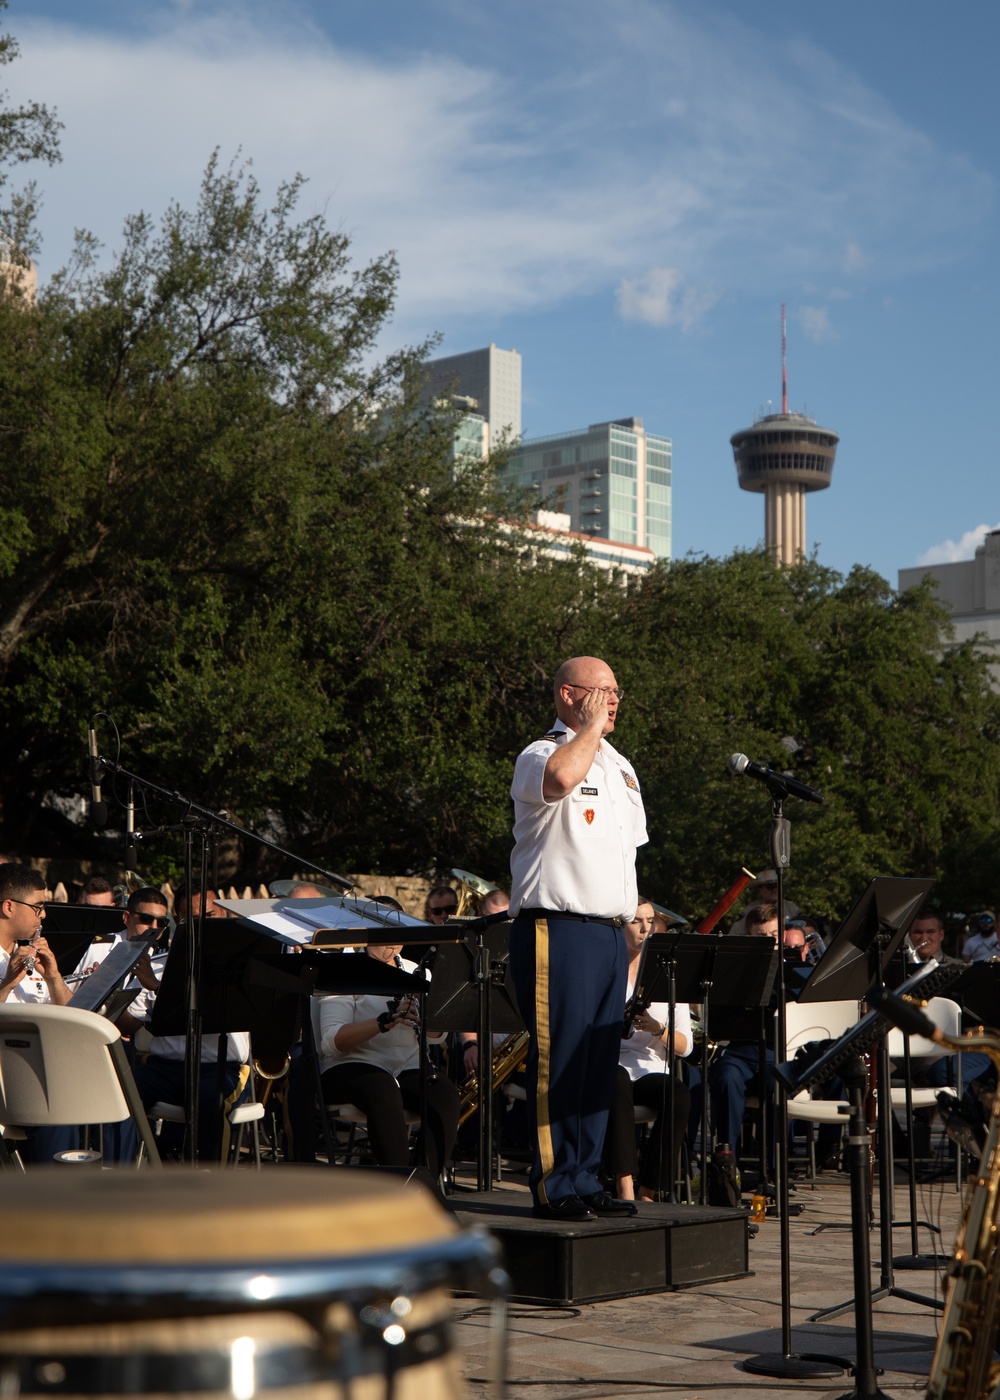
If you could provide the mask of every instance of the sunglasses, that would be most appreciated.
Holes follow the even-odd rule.
[[[457,913],[458,904],[451,904],[447,906],[430,906],[428,911],[431,916],[439,914],[450,915]]]
[[[166,916],[155,916],[139,913],[137,913],[132,916],[135,922],[152,926],[159,928],[167,928],[169,921]]]

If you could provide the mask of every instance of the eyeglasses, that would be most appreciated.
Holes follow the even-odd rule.
[[[132,917],[136,923],[145,924],[161,928],[167,928],[169,921],[166,916],[155,916],[138,912],[132,915]]]
[[[458,904],[451,904],[447,906],[429,906],[428,912],[431,916],[438,915],[444,915],[449,916],[457,913]]]
[[[16,899],[11,897],[10,902],[19,904],[32,910],[36,916],[41,916],[45,909],[45,903],[30,903]]]
[[[607,696],[615,696],[620,702],[624,697],[624,689],[621,687],[609,687],[583,686],[566,683],[568,688],[579,689],[588,692],[592,692],[596,691]]]

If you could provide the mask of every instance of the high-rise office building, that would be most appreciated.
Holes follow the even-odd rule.
[[[475,400],[476,410],[488,421],[490,446],[495,445],[504,434],[511,440],[519,439],[521,431],[521,355],[515,350],[503,350],[493,344],[483,349],[429,360],[423,367],[425,376],[424,393],[428,398],[450,400],[457,396]]]
[[[731,443],[741,489],[765,494],[765,547],[779,566],[792,566],[806,557],[805,494],[830,487],[838,439],[836,433],[818,426],[817,421],[802,414],[788,411],[785,322],[785,309],[782,305],[782,412],[759,417],[751,427],[732,435]]]
[[[572,532],[651,549],[657,559],[671,559],[671,440],[645,432],[641,418],[627,418],[561,434],[526,440],[512,452],[504,474],[508,483],[534,492],[547,507],[570,516]]]

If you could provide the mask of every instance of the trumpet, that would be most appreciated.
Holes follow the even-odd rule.
[[[478,903],[484,896],[499,887],[485,879],[465,870],[454,868],[451,872],[452,877],[459,881],[461,887],[458,893],[458,907],[455,917],[461,918],[470,917],[477,912]]]
[[[494,1051],[492,1058],[492,1092],[496,1092],[523,1064],[527,1056],[531,1036],[526,1029],[510,1034]],[[460,1110],[459,1125],[463,1123],[478,1109],[480,1089],[478,1074],[472,1074],[466,1078],[459,1087],[460,1097]]]

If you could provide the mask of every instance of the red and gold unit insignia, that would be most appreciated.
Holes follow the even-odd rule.
[[[584,818],[589,827],[594,822],[596,813],[594,808],[586,808],[583,813]]]

